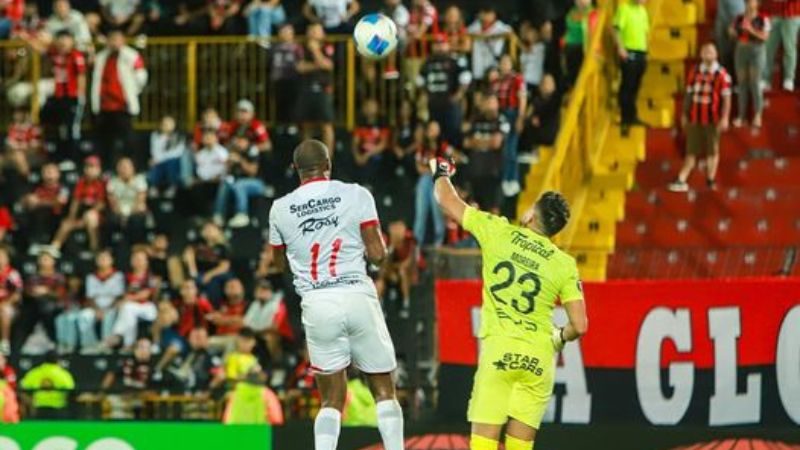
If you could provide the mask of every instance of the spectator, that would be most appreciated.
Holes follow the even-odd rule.
[[[127,36],[133,36],[139,33],[145,21],[145,17],[141,12],[141,0],[99,0],[101,13],[103,21],[101,29],[105,32],[109,32],[113,33],[117,30]]]
[[[280,361],[283,355],[283,349],[282,344],[283,340],[293,340],[293,333],[288,320],[288,311],[284,301],[283,293],[275,293],[270,282],[264,278],[257,281],[254,293],[254,299],[250,304],[243,320],[243,326],[251,329],[255,332],[259,347],[265,347],[271,361],[276,362]]]
[[[783,49],[783,89],[790,92],[794,90],[795,82],[798,50],[797,46],[798,36],[800,32],[800,0],[770,0],[771,4],[770,13],[771,26],[769,35],[766,45],[766,63],[764,67],[763,78],[766,86],[770,87],[772,83],[772,76],[775,65],[775,56],[779,42]]]
[[[422,66],[416,83],[427,93],[428,113],[429,119],[440,124],[444,139],[456,146],[461,144],[461,125],[463,113],[462,103],[464,94],[471,81],[471,75],[462,59],[458,59],[450,55],[449,43],[444,35],[438,35],[434,37],[433,54]]]
[[[0,247],[0,355],[7,355],[10,351],[11,326],[15,310],[22,297],[23,283],[22,278],[17,270],[12,267],[8,251],[5,247]],[[0,364],[0,370],[4,370],[5,366]],[[8,381],[8,377],[4,378]]]
[[[152,132],[150,136],[150,169],[147,175],[147,182],[149,186],[160,189],[166,186],[171,188],[187,184],[191,178],[192,165],[185,138],[182,134],[177,131],[174,117],[168,115],[161,118],[158,130]]]
[[[200,35],[208,33],[208,23],[206,19],[209,6],[207,1],[197,0],[183,0],[178,3],[177,8],[177,12],[173,20],[178,29],[179,34]]]
[[[91,108],[96,117],[95,128],[97,149],[106,163],[113,167],[120,156],[132,154],[132,118],[140,113],[139,96],[147,81],[148,75],[143,59],[138,51],[125,44],[125,36],[120,29],[112,29],[108,35],[108,45],[96,55],[92,79],[91,94]]]
[[[621,81],[619,88],[619,102],[621,113],[621,122],[623,134],[627,134],[629,127],[641,123],[637,113],[636,103],[642,78],[646,69],[647,51],[647,46],[650,29],[648,12],[644,4],[646,0],[627,0],[620,4],[614,16],[613,25],[618,55],[620,59]]]
[[[281,4],[281,0],[253,0],[244,10],[244,15],[247,19],[248,25],[248,35],[252,37],[267,38],[271,37],[273,27],[283,24],[286,20],[286,12]]]
[[[497,65],[498,60],[505,50],[506,36],[514,31],[509,25],[498,19],[495,7],[490,5],[481,8],[478,18],[469,26],[467,30],[470,34],[478,36],[472,44],[472,74],[475,79],[482,80],[487,69]]]
[[[472,41],[467,31],[462,11],[457,5],[451,5],[445,11],[444,18],[441,29],[441,32],[447,36],[451,50],[460,54],[465,54],[469,53],[472,47]]]
[[[731,106],[731,79],[724,67],[719,64],[716,46],[712,43],[705,43],[701,49],[701,62],[692,68],[686,81],[686,93],[684,99],[684,108],[681,121],[686,134],[687,152],[683,165],[675,181],[668,186],[669,190],[676,192],[686,192],[688,188],[687,180],[696,163],[698,156],[705,155],[706,163],[706,182],[708,189],[716,189],[715,177],[719,161],[719,143],[720,133],[728,129]]]
[[[3,373],[0,371],[0,423],[18,423],[20,419],[18,402],[15,390],[5,378]],[[1,361],[4,357],[0,356]]]
[[[376,285],[379,298],[383,298],[387,288],[391,286],[398,286],[402,297],[400,316],[408,319],[410,310],[411,286],[416,276],[416,263],[417,249],[414,234],[401,219],[389,224],[388,235],[388,255],[381,269]]]
[[[358,0],[305,0],[302,11],[304,16],[311,24],[321,24],[326,33],[335,34],[349,34],[352,30],[351,20],[360,10],[360,5]]]
[[[203,292],[217,309],[223,296],[223,287],[230,276],[230,267],[229,250],[222,229],[213,222],[207,222],[202,227],[199,240],[188,246],[183,253],[183,259],[188,271],[189,276],[195,279]]]
[[[68,411],[70,394],[75,388],[74,378],[70,372],[59,365],[57,355],[53,350],[46,354],[44,362],[27,372],[20,382],[20,388],[32,395],[32,403],[34,410],[33,416],[38,419],[66,419]]]
[[[68,35],[74,38],[75,47],[82,52],[88,52],[92,47],[92,38],[89,26],[86,19],[82,13],[72,8],[69,0],[55,0],[53,3],[53,14],[45,23],[45,31],[52,36],[63,36]]]
[[[568,12],[566,18],[566,32],[564,38],[564,45],[567,87],[572,87],[577,79],[584,57],[584,49],[589,41],[590,22],[594,19],[595,12],[591,0],[577,0],[575,4]]]
[[[55,322],[56,316],[61,312],[67,291],[66,278],[56,270],[56,260],[54,254],[45,248],[38,257],[37,271],[25,279],[24,283],[23,296],[16,321],[16,336],[13,343],[12,353],[18,353],[14,350],[21,349],[34,330],[37,324],[41,323],[47,335],[52,341],[56,343]]]
[[[227,205],[231,193],[235,201],[235,214],[227,224],[233,228],[240,228],[249,225],[249,200],[254,197],[266,195],[266,187],[262,180],[258,178],[260,157],[258,147],[252,144],[248,137],[243,135],[234,137],[231,142],[230,149],[230,156],[228,160],[228,175],[223,181],[218,190],[215,205],[215,223],[222,223],[227,214]]]
[[[107,372],[102,382],[102,387],[105,392],[111,389],[118,383],[126,390],[143,391],[151,388],[153,370],[152,343],[148,338],[143,337],[136,340],[132,355],[126,357],[120,360],[118,365],[115,370],[111,370]]]
[[[532,98],[526,114],[525,125],[520,141],[520,148],[527,152],[535,151],[537,146],[552,146],[555,142],[559,128],[561,112],[561,97],[557,90],[555,79],[552,75],[546,73],[538,90]]]
[[[424,133],[419,135],[416,150],[416,165],[418,177],[415,194],[415,216],[413,232],[417,243],[424,245],[427,232],[428,216],[432,216],[434,228],[434,245],[438,246],[443,243],[445,235],[445,226],[444,217],[434,198],[434,185],[429,160],[441,157],[451,157],[452,149],[442,137],[441,129],[437,121],[429,121],[425,127]]]
[[[174,23],[169,23],[169,19],[171,19],[174,12],[174,4],[165,0],[144,0],[141,10],[145,21],[142,30],[142,34],[149,36],[159,36],[165,34],[169,34],[175,27]]]
[[[748,111],[748,100],[752,95],[753,111],[752,126],[759,129],[761,126],[764,103],[761,81],[761,76],[766,62],[764,43],[769,36],[770,22],[766,15],[759,13],[759,0],[746,0],[746,8],[744,13],[736,17],[731,26],[729,31],[736,39],[735,58],[735,66],[737,83],[738,111],[738,116],[733,122],[734,127],[741,127],[745,122]]]
[[[519,181],[520,177],[517,156],[520,134],[523,130],[527,105],[527,91],[523,77],[513,70],[513,62],[510,55],[504,55],[500,57],[499,68],[499,77],[496,82],[492,83],[492,88],[497,95],[501,114],[509,124],[510,128],[504,143],[502,177],[502,190],[505,196],[511,197],[519,193],[520,189]]]
[[[59,312],[54,321],[57,350],[59,354],[73,354],[78,347],[77,318],[83,310],[84,304],[84,296],[82,280],[76,276],[70,276],[66,278],[66,294],[61,300]],[[83,338],[79,344],[83,347]]]
[[[270,78],[273,84],[273,90],[275,101],[275,113],[276,121],[280,123],[294,123],[295,115],[298,96],[300,84],[297,67],[303,56],[303,47],[296,42],[294,26],[289,21],[280,26],[278,33],[278,43],[271,48],[271,63]]]
[[[172,281],[181,276],[176,272],[180,272],[180,263],[177,257],[170,256],[169,251],[169,241],[167,235],[163,232],[158,231],[154,235],[146,249],[148,255],[149,265],[152,274],[158,279],[162,281],[169,280],[169,286],[177,287],[181,284]],[[176,266],[173,262],[177,263],[177,270],[173,270],[172,266]],[[171,270],[177,273],[172,275]]]
[[[126,276],[126,291],[116,305],[117,312],[115,321],[111,331],[112,335],[105,341],[105,346],[113,348],[121,346],[126,349],[131,347],[135,343],[139,333],[140,323],[146,323],[156,321],[158,311],[154,301],[157,297],[158,287],[157,281],[149,269],[149,263],[146,251],[141,248],[133,248],[131,255],[131,270]]]
[[[125,276],[114,267],[114,259],[109,249],[99,251],[95,259],[96,271],[86,276],[85,289],[86,304],[84,309],[80,312],[74,320],[80,333],[83,349],[89,351],[95,351],[99,343],[112,335],[112,330],[116,317],[116,303],[126,293],[126,283]],[[100,325],[100,335],[99,340],[95,329],[98,321]]]
[[[106,188],[106,181],[102,176],[100,159],[95,156],[88,156],[85,161],[83,174],[73,190],[72,199],[67,217],[63,220],[52,242],[52,246],[58,255],[64,242],[75,229],[85,228],[89,238],[90,248],[95,252],[99,247],[99,228],[102,216],[106,206],[107,195]]]
[[[7,361],[6,356],[4,352],[0,352],[0,380],[3,380],[12,390],[16,391],[17,387],[17,377],[16,372],[9,362]],[[1,407],[0,411],[2,411]]]
[[[303,84],[298,101],[298,110],[296,118],[303,124],[304,138],[310,138],[312,128],[319,126],[322,130],[322,140],[332,153],[335,148],[335,140],[333,123],[334,113],[332,92],[333,88],[333,71],[334,65],[332,59],[335,50],[332,45],[324,43],[325,32],[320,24],[312,23],[306,30],[306,43],[302,60],[297,64],[297,70],[302,76]]]
[[[22,18],[24,7],[24,0],[4,0],[0,5],[0,39],[8,39],[16,23]],[[0,407],[0,413],[2,410]]]
[[[180,319],[178,310],[174,304],[166,299],[158,303],[157,308],[158,310],[157,317],[153,324],[151,329],[153,341],[156,347],[161,350],[161,356],[157,361],[154,367],[154,372],[153,376],[154,380],[160,382],[163,378],[163,371],[175,358],[186,350],[186,343],[184,338],[179,333],[178,328]]]
[[[204,297],[200,295],[197,285],[193,279],[188,279],[183,282],[180,291],[180,300],[176,303],[179,317],[178,332],[182,337],[187,338],[192,330],[199,328],[207,329],[210,326],[206,316],[213,312],[213,307],[209,301]]]
[[[167,383],[183,391],[194,392],[208,392],[211,382],[221,370],[222,362],[219,357],[212,355],[209,351],[208,332],[205,328],[199,327],[191,330],[188,335],[189,351],[185,356],[178,356],[165,371],[165,379]]]
[[[13,25],[11,37],[25,40],[29,40],[33,36],[38,35],[43,29],[45,24],[39,13],[38,5],[34,2],[19,0],[11,0],[16,3],[24,3],[24,5],[21,17]]]
[[[373,186],[377,181],[383,153],[389,145],[390,129],[380,122],[378,102],[372,98],[367,98],[362,105],[362,117],[353,132],[352,147],[352,152],[357,168],[357,180]]]
[[[49,98],[44,112],[43,123],[56,133],[56,157],[57,161],[69,160],[68,167],[74,167],[74,161],[77,157],[78,145],[80,138],[80,127],[86,95],[87,80],[86,73],[86,61],[84,56],[75,46],[75,40],[68,30],[61,30],[56,35],[55,45],[48,49],[35,39],[28,41],[39,51],[47,51],[55,85],[54,94]],[[65,0],[59,0],[55,5],[68,4]]]
[[[110,212],[110,220],[113,228],[119,230],[126,236],[127,242],[133,244],[140,243],[145,240],[147,209],[146,197],[147,193],[147,183],[144,175],[136,174],[133,162],[128,158],[121,158],[117,164],[117,175],[108,182],[108,200]]]
[[[736,42],[736,37],[730,34],[730,29],[731,25],[738,16],[744,13],[745,7],[745,0],[719,0],[717,4],[714,26],[714,39],[719,49],[720,63],[730,71],[734,71],[734,53]]]
[[[466,125],[466,136],[463,148],[468,152],[469,160],[468,172],[467,176],[476,200],[482,209],[489,211],[497,210],[499,206],[498,189],[501,172],[502,153],[503,147],[511,126],[499,112],[499,106],[497,96],[492,92],[484,94],[483,103],[478,106],[479,114],[472,122]]]
[[[407,42],[405,58],[403,60],[403,72],[405,80],[416,80],[425,61],[428,55],[428,39],[429,35],[437,36],[439,33],[439,19],[436,7],[428,0],[412,0],[412,4],[407,29]],[[411,84],[411,95],[415,96],[414,84]]]
[[[216,195],[220,185],[227,173],[229,154],[228,150],[220,144],[216,132],[212,129],[204,129],[202,140],[202,145],[198,150],[194,152],[194,164],[197,181],[193,187],[196,190],[200,190],[204,199],[208,196]]]
[[[200,121],[195,126],[193,133],[193,147],[196,149],[203,146],[203,134],[210,131],[215,133],[218,139],[218,142],[223,143],[227,141],[229,135],[228,124],[223,122],[217,110],[212,107],[208,107],[203,110]]]
[[[23,198],[22,206],[27,215],[25,222],[32,241],[36,243],[50,242],[59,225],[63,211],[69,200],[69,190],[60,181],[60,172],[57,165],[49,163],[41,167],[41,182],[32,192]]]
[[[235,344],[236,336],[243,327],[246,306],[244,292],[244,288],[240,280],[233,278],[225,282],[225,298],[218,310],[207,315],[207,320],[216,327],[216,331],[210,340],[211,347],[215,349],[222,349],[226,351],[232,350]]]
[[[396,27],[398,44],[397,51],[392,52],[388,55],[384,73],[384,79],[393,80],[399,78],[399,75],[397,62],[398,54],[404,51],[408,42],[408,36],[407,32],[410,21],[410,14],[408,9],[403,5],[402,0],[384,0],[383,14],[392,19]]]
[[[563,78],[561,50],[561,41],[554,36],[553,25],[551,21],[545,21],[539,28],[539,34],[541,41],[545,47],[543,68],[545,73],[551,74],[556,82],[556,85],[559,90],[562,90],[562,82]]]
[[[235,120],[227,124],[228,138],[241,137],[246,137],[252,144],[256,146],[259,152],[266,152],[272,150],[272,143],[268,131],[262,122],[255,118],[254,113],[254,106],[252,102],[243,98],[237,102]]]
[[[33,123],[30,117],[29,108],[19,108],[14,110],[12,117],[12,121],[8,126],[8,130],[5,141],[6,155],[7,160],[5,164],[10,166],[23,177],[30,175],[31,169],[39,169],[47,159],[42,140],[42,132],[40,126]]]
[[[210,32],[214,34],[230,35],[235,34],[239,34],[238,25],[238,19],[241,8],[242,0],[211,0],[208,4],[208,27]]]
[[[14,227],[14,221],[10,211],[6,206],[0,204],[0,244],[2,244],[10,234],[9,234]]]

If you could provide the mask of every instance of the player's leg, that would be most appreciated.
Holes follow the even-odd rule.
[[[370,388],[376,401],[378,426],[386,450],[403,450],[403,416],[401,408],[396,398],[394,382],[392,374],[396,368],[395,350],[384,319],[378,299],[375,295],[355,293],[346,301],[347,324],[352,358],[355,366],[367,375]]]
[[[511,373],[509,369],[510,354],[504,349],[508,344],[508,340],[495,337],[481,340],[480,344],[481,348],[479,360],[467,413],[468,420],[472,423],[470,446],[470,450],[494,450],[498,449],[502,428],[508,418],[508,409],[511,398],[512,390]]]
[[[470,450],[497,450],[498,448],[503,425],[477,423],[473,422],[471,427]]]
[[[347,390],[347,382],[345,370],[340,370],[336,372],[328,374],[317,374],[315,378],[322,400],[321,408],[316,416],[314,426],[315,446],[315,450],[335,450],[337,446],[341,425],[341,413],[343,409]]]
[[[523,423],[515,419],[511,418],[508,422],[506,427],[505,446],[505,450],[532,450],[534,447],[534,443],[537,429]]]
[[[392,373],[381,373],[377,374],[367,374],[367,377],[370,389],[376,402],[378,427],[386,450],[402,450],[404,441],[403,436],[404,422],[403,413],[399,403],[396,398],[395,385]]]

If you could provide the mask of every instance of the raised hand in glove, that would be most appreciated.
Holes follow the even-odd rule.
[[[454,175],[456,171],[456,167],[454,162],[452,158],[446,157],[436,157],[438,158],[430,159],[429,162],[430,168],[433,175],[434,182],[441,177],[446,177],[450,178]]]

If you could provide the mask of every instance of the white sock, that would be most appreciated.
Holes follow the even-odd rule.
[[[336,450],[340,430],[341,414],[337,409],[327,407],[319,410],[315,420],[314,428],[315,442],[315,450]]]
[[[403,427],[404,422],[402,410],[396,399],[381,401],[377,403],[377,411],[378,427],[381,435],[385,450],[404,450],[404,444]]]

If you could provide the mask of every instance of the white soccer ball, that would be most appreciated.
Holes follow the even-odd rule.
[[[356,25],[354,31],[353,36],[356,48],[361,55],[367,58],[376,60],[384,58],[397,48],[398,41],[396,25],[392,19],[380,13],[374,13],[363,16]]]

